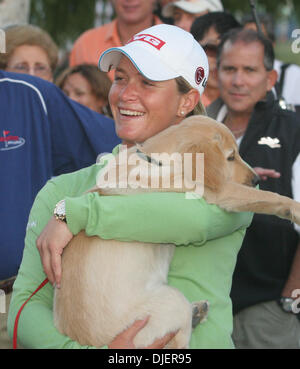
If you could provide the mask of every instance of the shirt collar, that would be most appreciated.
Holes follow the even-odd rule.
[[[118,32],[117,27],[117,19],[114,19],[113,21],[108,24],[107,25],[107,29],[105,37],[105,41],[113,40],[116,45],[122,45]],[[162,22],[158,16],[154,15],[153,20],[153,25],[162,24]]]

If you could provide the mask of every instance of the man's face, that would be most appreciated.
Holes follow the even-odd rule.
[[[116,12],[118,18],[126,23],[131,24],[135,24],[143,21],[153,13],[154,5],[156,1],[154,0],[111,0]]]
[[[267,92],[271,90],[276,81],[276,71],[267,71],[264,66],[264,47],[258,42],[245,43],[240,41],[233,44],[227,40],[224,46],[221,56],[219,70],[218,68],[220,95],[230,111],[238,113],[251,113],[256,103],[265,97]]]

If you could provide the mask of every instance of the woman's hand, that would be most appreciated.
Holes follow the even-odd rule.
[[[278,178],[282,175],[280,173],[273,169],[269,169],[258,167],[254,167],[256,168],[253,168],[256,173],[260,176],[261,180],[266,180],[270,177],[271,178]]]
[[[137,320],[128,328],[115,337],[114,339],[108,346],[109,349],[134,349],[136,348],[133,342],[135,337],[140,330],[142,330],[147,323],[150,317],[149,316],[143,320]],[[177,334],[178,331],[166,334],[164,337],[157,339],[150,345],[143,349],[160,349],[164,348],[167,343]]]
[[[64,221],[57,220],[53,215],[50,220],[46,226],[41,233],[36,242],[37,247],[39,251],[43,267],[46,274],[50,282],[58,288],[60,287],[61,277],[61,257],[63,250],[71,240],[73,238],[73,234],[70,231],[67,225]]]

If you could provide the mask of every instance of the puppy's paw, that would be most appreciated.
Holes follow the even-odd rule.
[[[291,221],[297,224],[300,225],[300,203],[298,202],[294,202],[294,205],[291,210],[292,217]]]
[[[197,325],[202,323],[207,319],[209,307],[209,302],[206,300],[200,300],[202,301],[193,302],[192,305],[192,328],[195,328]]]

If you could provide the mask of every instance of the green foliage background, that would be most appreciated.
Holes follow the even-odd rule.
[[[95,15],[95,0],[31,0],[31,8],[30,23],[37,25],[46,30],[60,47],[64,47],[67,41],[73,42],[81,33],[90,28],[93,27]]]

